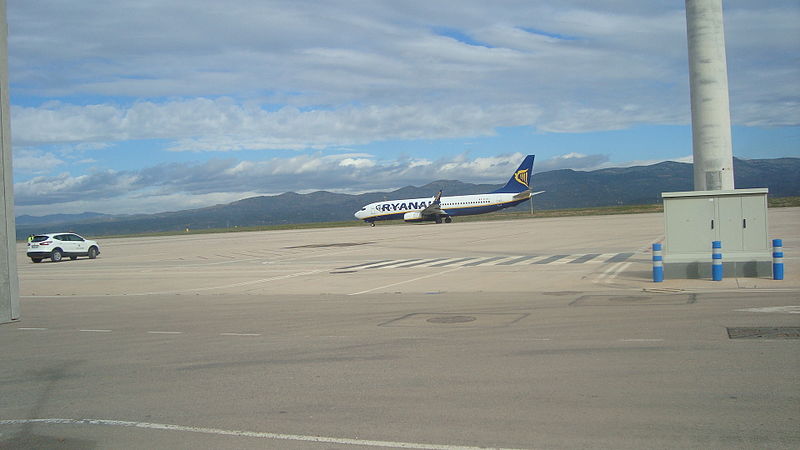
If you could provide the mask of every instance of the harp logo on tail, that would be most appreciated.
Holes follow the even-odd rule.
[[[523,170],[518,170],[514,175],[514,179],[520,183],[527,187],[529,187],[529,172],[528,168]]]

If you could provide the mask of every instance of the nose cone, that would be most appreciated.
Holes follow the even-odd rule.
[[[366,215],[366,211],[362,209],[354,213],[355,218],[360,219],[358,220],[363,220]]]

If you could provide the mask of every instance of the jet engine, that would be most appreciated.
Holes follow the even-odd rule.
[[[404,214],[403,219],[405,222],[419,221],[423,220],[423,217],[420,211],[413,211]]]

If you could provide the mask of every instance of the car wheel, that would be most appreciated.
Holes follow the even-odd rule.
[[[98,251],[96,247],[90,247],[90,248],[88,252],[88,256],[90,259],[94,259],[97,257],[98,253]]]
[[[32,262],[35,263],[39,263],[43,260],[40,258],[31,258]]]
[[[52,262],[59,262],[63,259],[63,255],[60,249],[56,249],[51,252],[51,257]]]

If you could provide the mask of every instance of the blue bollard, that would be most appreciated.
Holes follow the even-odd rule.
[[[722,246],[721,241],[712,241],[712,281],[722,281],[723,277],[723,273],[722,252],[721,253]]]
[[[652,246],[653,278],[653,282],[663,282],[664,279],[662,249],[662,244],[658,243],[654,243]]]
[[[773,280],[783,280],[784,278],[783,250],[782,245],[782,239],[773,239]]]

